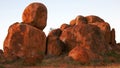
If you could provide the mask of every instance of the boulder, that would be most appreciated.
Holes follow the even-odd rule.
[[[4,42],[4,56],[7,58],[12,58],[14,61],[15,56],[16,57],[23,59],[28,60],[28,57],[32,59],[32,58],[36,58],[36,60],[38,60],[40,56],[40,61],[42,60],[41,57],[43,58],[43,57],[45,53],[46,45],[46,36],[44,32],[34,27],[24,24],[14,23],[16,24],[11,25],[9,28],[7,36]],[[35,60],[31,60],[34,62],[35,62]]]
[[[94,15],[92,15],[84,17],[86,18],[88,23],[95,23],[98,22],[96,23],[106,22],[104,20],[99,17]]]
[[[47,9],[45,5],[44,4],[35,2],[36,3],[32,3],[26,7],[22,15],[22,20],[23,22],[22,23],[28,24],[33,26],[41,30],[43,30],[45,27],[47,23],[46,24],[47,20]]]
[[[70,26],[74,26],[76,23],[75,19],[74,19],[70,21]]]
[[[47,54],[53,56],[58,56],[62,54],[64,49],[64,43],[59,39],[60,33],[61,35],[61,30],[59,29],[54,29],[56,30],[52,30],[48,35],[47,40]]]
[[[82,25],[77,25],[73,27],[70,27],[64,30],[61,35],[60,38],[65,44],[69,52],[71,50],[78,45],[85,47],[86,49],[90,49],[94,52],[99,52],[97,53],[104,52],[106,51],[106,47],[107,45],[104,37],[99,27],[95,26],[96,25],[84,24],[80,24]]]
[[[60,27],[61,31],[62,31],[67,28],[71,26],[69,25],[64,23],[64,25],[63,23]]]
[[[83,16],[80,15],[75,18],[76,24],[77,25],[81,24],[82,23],[87,24],[87,19]]]
[[[68,55],[68,56],[73,58],[73,59],[82,63],[82,64],[86,64],[91,62],[90,61],[102,60],[101,57],[102,56],[100,56],[95,53],[94,53],[90,50],[80,46],[77,46],[71,50]]]
[[[71,50],[68,55],[68,56],[73,58],[75,60],[80,62],[84,64],[87,63],[91,62],[90,61],[87,51],[85,48],[81,48],[80,46],[77,46]]]
[[[71,26],[78,25],[82,23],[87,24],[87,20],[84,16],[78,15],[75,19],[71,20],[70,23]]]

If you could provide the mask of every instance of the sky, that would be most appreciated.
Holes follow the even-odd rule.
[[[50,28],[59,28],[61,24],[65,23],[69,24],[69,22],[77,16],[80,15],[87,16],[91,15],[95,15],[100,17],[110,24],[111,28],[115,28],[116,32],[116,41],[119,42],[120,42],[120,24],[119,26],[120,20],[120,0],[2,0],[0,3],[0,24],[1,22],[0,27],[0,49],[3,49],[3,43],[5,39],[5,38],[7,35],[9,26],[16,22],[22,22],[22,14],[26,6],[30,4],[31,3],[36,2],[40,2],[42,3],[47,7],[48,13],[47,25],[44,30],[44,31],[46,34],[47,35],[50,30]]]

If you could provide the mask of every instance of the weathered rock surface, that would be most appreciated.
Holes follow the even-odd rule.
[[[75,19],[71,20],[70,23],[71,26],[78,25],[82,23],[87,24],[87,20],[84,16],[78,15]]]
[[[97,58],[102,61],[104,56],[102,55],[105,54],[113,50],[113,51],[118,52],[119,52],[118,49],[119,51],[119,46],[115,45],[117,46],[112,46],[110,45],[114,45],[116,44],[115,39],[115,32],[113,28],[111,32],[111,30],[110,25],[107,23],[102,19],[96,16],[92,16],[94,15],[85,17],[81,16],[78,16],[70,22],[70,24],[71,26],[63,30],[61,36],[60,35],[60,40],[62,40],[65,44],[67,51],[68,49],[69,55],[69,56],[73,58],[73,59],[81,62],[82,63],[89,63],[91,61],[97,60]],[[77,23],[78,20],[78,25]]]
[[[45,7],[46,6],[41,3],[32,3],[26,7],[23,13],[22,17],[23,23],[31,25],[42,30],[44,29],[47,23],[47,8]]]
[[[71,50],[76,46],[79,45],[84,47],[88,49],[90,48],[91,49],[95,52],[102,52],[104,51],[105,53],[106,49],[105,47],[107,46],[107,45],[104,38],[102,33],[98,27],[93,25],[85,24],[80,24],[82,25],[77,25],[73,27],[70,27],[64,30],[61,35],[60,38],[66,45],[68,50],[70,51]],[[102,51],[101,50],[102,48]]]
[[[89,15],[91,16],[86,16],[86,18],[89,24],[90,23],[95,23],[98,22],[96,23],[106,22],[104,20],[99,17],[94,15]]]
[[[10,58],[14,60],[16,56],[17,57],[18,57],[25,60],[26,61],[30,59],[31,59],[31,62],[35,62],[37,60],[41,61],[45,53],[46,45],[46,37],[44,32],[34,27],[24,24],[14,23],[16,24],[14,24],[9,27],[8,34],[4,42],[4,55],[6,58]],[[35,58],[36,60],[33,59]]]
[[[59,37],[61,34],[61,30],[59,29],[54,29],[56,30],[52,30],[48,35],[47,40],[47,54],[50,55],[54,56],[58,56],[62,54],[64,49],[64,44],[59,38]]]
[[[102,60],[101,56],[97,54],[96,54],[90,50],[80,46],[77,46],[70,51],[68,56],[72,57],[73,59],[82,63],[83,64],[90,63],[90,61],[101,60]]]
[[[60,28],[62,31],[67,28],[71,26],[69,25],[64,23],[64,24],[61,25]]]
[[[120,43],[116,43],[115,36],[115,29],[111,29],[109,24],[99,17],[94,15],[87,16],[85,17],[81,15],[78,15],[75,19],[71,20],[69,24],[62,24],[60,28],[50,31],[47,37],[46,36],[44,32],[42,30],[46,27],[47,21],[47,10],[46,6],[41,3],[40,3],[34,2],[36,3],[32,3],[26,7],[23,13],[22,18],[23,23],[15,23],[9,27],[8,32],[8,34],[4,42],[4,54],[2,50],[0,50],[0,62],[0,63],[4,63],[6,61],[10,61],[15,60],[19,58],[24,60],[23,64],[24,63],[30,64],[34,64],[39,61],[40,63],[46,54],[47,54],[49,58],[49,55],[54,56],[59,56],[63,54],[66,55],[68,54],[68,56],[71,60],[71,58],[84,64],[89,63],[93,61],[102,61],[102,62],[106,60],[109,61],[115,61],[120,58]],[[1,58],[2,59],[4,60],[1,61]]]
[[[115,34],[115,30],[114,27],[111,31],[111,43],[112,45],[116,45]]]
[[[95,22],[97,23],[90,23],[88,24],[94,25],[100,28],[101,32],[102,32],[105,39],[106,43],[110,43],[111,41],[111,36],[109,35],[111,35],[110,31],[111,33],[110,29],[111,29],[109,24],[105,22],[99,22],[101,23]]]

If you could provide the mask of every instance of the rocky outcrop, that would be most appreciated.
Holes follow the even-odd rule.
[[[46,24],[47,20],[47,8],[45,7],[46,6],[41,3],[32,3],[26,7],[23,13],[22,18],[23,22],[22,23],[28,24],[37,28],[41,30],[43,30],[45,27],[47,23]]]
[[[34,60],[30,62],[32,62],[36,61],[32,58],[35,58],[37,61],[39,58],[40,62],[45,54],[46,44],[46,37],[44,32],[34,27],[24,24],[14,23],[16,24],[14,24],[9,27],[8,34],[4,42],[4,56],[7,58],[12,58],[14,61],[15,57],[19,57],[19,58],[27,60],[29,59],[33,60],[32,59]]]
[[[102,19],[99,17],[92,15],[91,16],[87,16],[85,17],[81,16],[77,16],[76,18],[71,21],[70,22],[70,27],[67,28],[63,30],[61,36],[60,35],[60,40],[62,40],[65,44],[67,51],[68,49],[69,56],[73,58],[73,59],[82,63],[88,63],[90,62],[98,59],[102,61],[103,59],[104,61],[104,57],[103,54],[105,54],[109,52],[114,51],[119,52],[119,47],[117,46],[110,46],[112,45],[116,45],[115,38],[115,32],[113,28],[111,32],[111,30],[110,25]]]
[[[111,29],[110,25],[102,19],[100,17],[92,15],[84,17],[85,16],[79,15],[75,18],[76,19],[71,20],[69,24],[67,24],[65,23],[60,26],[60,28],[51,30],[48,35],[47,38],[43,30],[47,23],[47,8],[41,3],[34,2],[36,3],[32,3],[26,7],[23,13],[22,18],[23,23],[15,23],[9,27],[7,36],[4,42],[4,53],[1,49],[0,52],[0,60],[1,58],[3,59],[2,62],[0,61],[1,64],[2,63],[8,60],[15,60],[20,58],[21,59],[25,61],[22,63],[33,64],[34,64],[38,62],[38,61],[41,62],[43,58],[48,58],[43,56],[51,55],[54,59],[54,56],[60,57],[58,56],[63,55],[68,55],[66,56],[73,59],[76,61],[78,61],[83,64],[89,63],[93,61],[102,61],[102,62],[107,59],[107,60],[111,61],[115,61],[120,58],[120,46],[119,42],[117,45],[115,38],[115,29]]]

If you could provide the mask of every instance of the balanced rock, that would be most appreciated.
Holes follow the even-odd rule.
[[[64,46],[64,43],[59,39],[60,33],[61,35],[61,30],[59,29],[54,29],[56,30],[52,30],[48,35],[47,40],[47,54],[53,56],[58,56],[62,54]]]
[[[36,61],[31,59],[34,59],[32,58],[36,58],[36,60],[41,59],[39,60],[41,61],[45,53],[46,45],[46,36],[44,32],[34,27],[24,24],[14,23],[16,24],[11,25],[9,28],[7,36],[4,42],[4,55],[6,58],[10,58],[14,59],[14,57],[18,57],[22,59],[28,60],[30,59],[32,60],[32,62]]]
[[[47,8],[45,7],[46,6],[41,3],[32,3],[26,7],[23,13],[22,18],[23,22],[22,23],[28,24],[33,26],[39,29],[43,30],[45,27],[47,23],[46,24],[47,20]]]

